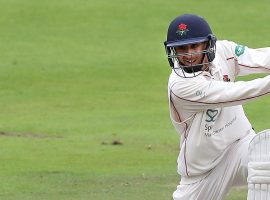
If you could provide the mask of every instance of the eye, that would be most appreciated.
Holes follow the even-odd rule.
[[[186,51],[186,46],[177,46],[176,48],[175,46],[176,53],[180,54]]]
[[[183,50],[187,47],[183,46],[178,46],[177,45],[176,50]]]
[[[198,47],[200,45],[198,44],[191,44],[191,48],[194,49]]]

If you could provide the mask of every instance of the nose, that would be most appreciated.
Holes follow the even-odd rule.
[[[189,54],[194,52],[195,50],[189,46],[186,48],[186,52]]]
[[[192,49],[192,48],[188,46],[186,49],[185,54],[186,52],[185,57],[186,58],[191,59],[192,57],[192,53],[194,53],[194,49]]]

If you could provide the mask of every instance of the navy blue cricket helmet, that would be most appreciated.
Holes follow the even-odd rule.
[[[167,40],[164,42],[165,48],[168,58],[169,63],[172,68],[181,68],[183,72],[190,73],[194,73],[201,70],[203,65],[207,63],[203,63],[198,66],[186,66],[181,63],[178,58],[179,54],[176,54],[175,47],[198,43],[207,42],[207,48],[201,53],[207,56],[208,64],[212,62],[215,58],[216,46],[216,38],[211,29],[209,25],[205,19],[197,15],[191,14],[185,14],[175,18],[170,24],[168,29],[167,36]],[[177,63],[177,66],[174,64]]]

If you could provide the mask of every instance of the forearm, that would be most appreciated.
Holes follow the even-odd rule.
[[[212,80],[190,85],[186,87],[177,87],[177,83],[171,89],[173,101],[178,101],[181,106],[185,109],[194,110],[194,111],[203,110],[220,107],[226,107],[231,106],[240,105],[249,101],[257,98],[263,95],[270,93],[270,75],[266,77],[245,82],[243,81],[232,83],[217,81]],[[182,88],[178,90],[177,88]]]

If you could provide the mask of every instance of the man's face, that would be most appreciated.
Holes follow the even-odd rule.
[[[183,46],[177,46],[175,49],[177,54],[186,54],[177,56],[181,63],[186,66],[195,66],[203,63],[204,59],[208,59],[205,57],[203,53],[193,54],[192,53],[200,52],[205,50],[207,46],[207,45],[204,41],[204,43],[191,44]],[[206,67],[205,65],[204,67]]]

